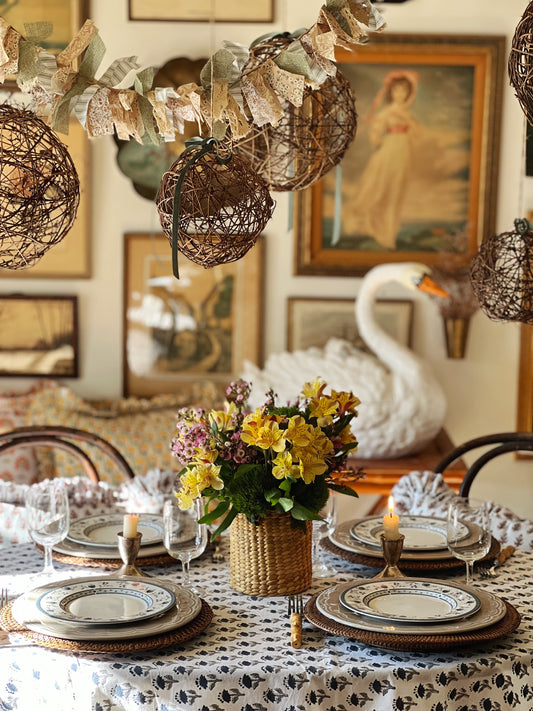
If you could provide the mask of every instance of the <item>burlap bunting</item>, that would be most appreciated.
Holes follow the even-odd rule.
[[[243,106],[249,109],[254,124],[260,127],[269,123],[275,126],[282,116],[281,100],[300,107],[305,88],[316,89],[336,71],[334,50],[336,46],[349,47],[366,42],[370,32],[380,31],[384,26],[383,18],[368,0],[329,0],[321,8],[317,22],[297,36],[291,44],[274,59],[247,73],[242,74],[249,55],[247,47],[229,42],[212,56],[202,71],[201,86],[189,84],[173,89],[152,88],[153,69],[146,69],[136,75],[133,89],[117,88],[130,72],[139,69],[136,57],[123,57],[115,61],[96,79],[106,49],[92,20],[87,21],[65,49],[56,57],[44,51],[38,44],[52,32],[50,23],[42,22],[24,26],[28,36],[24,37],[0,17],[0,84],[9,75],[14,75],[21,89],[32,93],[39,112],[47,118],[54,129],[68,134],[69,116],[74,113],[91,137],[117,132],[118,138],[126,140],[132,137],[139,142],[173,140],[176,132],[183,133],[184,121],[196,121],[200,129],[206,125],[213,134],[224,134],[228,126],[234,139],[242,138],[251,130]]]

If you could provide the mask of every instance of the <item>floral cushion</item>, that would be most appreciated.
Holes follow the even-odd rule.
[[[401,514],[426,515],[446,517],[450,501],[456,494],[445,482],[442,475],[429,471],[413,471],[401,478],[392,489],[396,511]],[[533,550],[533,521],[520,518],[509,509],[492,502],[488,502],[490,526],[492,534],[499,540],[502,545],[513,545],[517,548],[528,550]]]
[[[35,396],[27,413],[27,424],[57,425],[73,427],[99,435],[116,447],[128,462],[135,474],[142,474],[152,468],[168,469],[179,468],[177,460],[171,456],[170,441],[175,428],[177,410],[188,403],[185,395],[161,395],[149,400],[131,398],[95,404],[86,401],[64,386],[59,386],[40,393]],[[116,487],[126,478],[121,469],[103,452],[93,445],[77,441],[77,445],[86,452],[94,463],[102,480]],[[83,470],[78,458],[57,448],[51,448],[55,469],[54,476],[69,477],[81,474]],[[207,406],[211,404],[210,393],[206,391]]]
[[[42,447],[38,448],[24,446],[18,446],[0,455],[0,480],[16,482],[22,484],[31,484],[37,481],[49,472],[50,461],[46,453],[46,448]],[[42,381],[27,392],[19,393],[10,393],[0,394],[0,434],[25,425],[27,412],[37,394],[55,386],[53,381]],[[37,454],[37,448],[39,451],[39,458]]]

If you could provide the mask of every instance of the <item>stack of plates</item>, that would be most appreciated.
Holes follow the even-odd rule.
[[[388,578],[342,583],[319,593],[316,599],[316,607],[324,617],[354,629],[398,635],[452,635],[483,629],[503,619],[507,609],[503,600],[484,590],[467,587],[458,583],[422,578]]]
[[[405,536],[401,559],[405,561],[446,561],[455,560],[447,547],[446,536],[446,520],[434,517],[401,515],[399,521],[399,531]],[[329,537],[331,542],[341,550],[372,558],[378,558],[382,560],[376,564],[380,566],[383,558],[380,537],[383,532],[383,520],[381,516],[374,516],[355,521],[342,522]],[[463,536],[465,540],[471,537],[475,537],[476,533],[471,526],[464,523]]]
[[[81,518],[72,522],[66,538],[60,543],[54,546],[53,550],[66,555],[92,559],[120,559],[117,543],[117,534],[123,530],[123,514],[117,513],[109,513]],[[140,514],[137,530],[142,536],[138,558],[165,555],[167,552],[162,542],[163,538],[163,516],[155,514]]]
[[[191,591],[170,583],[134,577],[115,579],[108,576],[94,576],[56,582],[41,586],[17,598],[12,606],[12,617],[31,631],[66,640],[123,640],[157,635],[184,626],[198,615],[202,606],[201,599]]]

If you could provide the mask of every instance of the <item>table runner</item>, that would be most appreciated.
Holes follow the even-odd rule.
[[[0,647],[0,709],[24,711],[49,707],[55,711],[152,711],[311,711],[346,711],[353,708],[368,711],[452,711],[533,709],[533,631],[529,602],[533,597],[533,554],[517,551],[498,577],[482,583],[485,588],[509,600],[522,615],[521,627],[513,634],[492,644],[455,652],[424,653],[389,652],[326,633],[304,621],[302,649],[292,649],[285,598],[258,598],[235,592],[229,585],[228,561],[214,566],[209,558],[191,563],[192,583],[200,586],[215,615],[208,630],[186,644],[152,652],[93,656],[28,647]],[[26,573],[39,570],[43,559],[29,544],[4,550],[0,565],[0,585],[20,583]],[[328,559],[339,569],[338,581],[373,576],[375,569],[356,566],[332,556]],[[147,569],[179,580],[177,566]],[[331,579],[316,581],[309,593],[315,592],[335,582]],[[56,563],[66,577],[81,569]]]

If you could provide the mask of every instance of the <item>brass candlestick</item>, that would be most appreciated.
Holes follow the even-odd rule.
[[[142,534],[138,532],[135,537],[125,537],[122,532],[117,533],[118,543],[118,547],[123,564],[120,569],[111,575],[111,577],[133,576],[146,577],[151,577],[137,568],[135,564],[142,538]]]
[[[397,564],[401,556],[405,535],[399,534],[397,538],[388,538],[383,534],[381,534],[380,538],[384,558],[386,563],[385,567],[381,572],[374,576],[374,578],[386,578],[407,577],[398,569]]]

